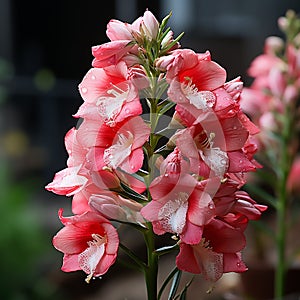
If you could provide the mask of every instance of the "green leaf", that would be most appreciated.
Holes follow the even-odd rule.
[[[184,34],[184,32],[180,33],[182,34],[178,34],[180,35],[170,43],[164,48],[162,50],[160,54],[161,55],[165,54],[168,51],[181,39]]]
[[[171,252],[174,250],[177,250],[178,249],[178,245],[176,242],[176,244],[169,246],[165,246],[155,250],[155,251],[159,257],[160,256]]]
[[[176,294],[180,283],[182,272],[182,271],[177,269],[177,270],[174,276],[170,290],[169,297],[168,295],[168,300],[174,300],[174,298]]]
[[[161,24],[159,30],[159,35],[162,33],[166,26],[168,21],[170,18],[172,14],[172,12],[171,12],[165,17],[164,18],[161,22]]]
[[[170,281],[178,271],[178,269],[176,266],[170,273],[166,279],[164,281],[159,291],[158,296],[158,300],[160,300],[161,297],[164,290]]]
[[[186,284],[180,295],[180,296],[179,300],[184,300],[186,299],[187,291],[189,287],[194,279],[194,275],[191,280]]]
[[[176,105],[176,103],[171,101],[170,101],[162,107],[159,111],[159,115],[163,115],[164,114],[169,110]]]

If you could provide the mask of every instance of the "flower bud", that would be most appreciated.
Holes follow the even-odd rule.
[[[141,30],[150,41],[156,39],[158,33],[159,27],[159,23],[152,13],[151,12],[147,10],[148,11],[145,11],[141,25]]]
[[[271,37],[267,37],[265,41],[264,52],[267,54],[275,54],[283,50],[284,46],[284,42],[281,38],[274,36],[269,36]]]
[[[288,104],[289,104],[295,101],[299,95],[298,91],[295,85],[288,85],[285,90],[283,96],[284,101]]]

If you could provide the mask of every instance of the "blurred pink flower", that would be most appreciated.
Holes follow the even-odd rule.
[[[287,189],[292,193],[296,193],[300,192],[300,186],[299,182],[300,174],[300,158],[298,155],[294,160],[291,167],[290,172],[288,176],[287,183]]]

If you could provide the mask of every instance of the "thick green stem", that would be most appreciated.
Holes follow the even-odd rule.
[[[144,233],[144,238],[146,243],[147,249],[147,258],[148,262],[144,272],[145,274],[145,278],[147,290],[147,296],[148,296],[147,300],[157,300],[157,286],[158,264],[158,256],[155,252],[154,234],[153,231],[151,223],[148,223],[148,226],[149,230]]]

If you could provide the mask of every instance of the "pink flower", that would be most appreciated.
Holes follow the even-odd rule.
[[[179,235],[184,242],[191,244],[197,244],[201,239],[203,225],[209,222],[214,215],[214,205],[210,196],[210,195],[196,188],[197,181],[190,175],[186,174],[180,175],[178,174],[177,178],[174,176],[166,176],[164,175],[156,178],[150,185],[150,192],[152,197],[152,201],[141,209],[141,213],[147,220],[152,222],[154,231],[158,235],[168,232]]]
[[[92,115],[96,112],[98,113],[98,118],[110,126],[115,126],[116,123],[120,122],[129,117],[138,115],[142,113],[142,109],[139,97],[138,92],[133,83],[129,80],[127,80],[128,74],[128,69],[124,62],[117,63],[118,64],[104,68],[93,68],[89,70],[79,85],[79,90],[85,102],[92,105],[95,111],[90,110]],[[88,118],[87,114],[83,115]]]
[[[78,133],[78,137],[85,147],[90,147],[91,149],[89,156],[90,161],[96,170],[103,170],[104,167],[115,169],[119,168],[128,173],[134,173],[140,169],[143,163],[144,156],[142,147],[148,138],[150,133],[150,128],[145,123],[141,117],[137,116],[116,124],[113,128],[104,124],[98,124],[97,122],[89,120],[85,120],[80,127]]]
[[[213,219],[208,223],[204,227],[201,241],[199,243],[192,245],[182,242],[180,244],[180,252],[175,260],[178,268],[184,271],[196,274],[202,273],[207,280],[215,282],[221,277],[223,273],[230,272],[242,272],[248,270],[241,259],[240,251],[244,248],[246,243],[245,238],[240,228],[236,228],[227,223],[217,219]]]
[[[56,173],[52,182],[47,185],[46,188],[47,190],[55,193],[59,195],[63,195],[70,196],[82,190],[88,181],[86,177],[79,174],[79,169],[80,171],[81,166],[75,166],[77,167],[72,167],[64,169]]]
[[[159,23],[153,14],[148,10],[146,10],[143,16],[141,24],[141,33],[151,41],[156,39],[158,33],[159,27]]]
[[[92,47],[92,53],[95,58],[94,59],[92,63],[92,66],[96,68],[101,68],[116,64],[120,61],[122,60],[126,62],[126,56],[131,52],[136,53],[136,45],[130,43],[130,40],[118,40],[110,42],[101,45],[95,46]]]
[[[126,199],[121,196],[109,191],[104,191],[100,193],[92,195],[89,200],[89,204],[93,209],[109,219],[123,222],[127,222],[143,224],[145,221],[143,217],[141,216],[140,211],[143,205],[137,202],[130,199]]]
[[[191,127],[178,131],[175,138],[177,147],[181,150],[182,154],[190,161],[192,166],[198,166],[203,161],[216,176],[222,177],[227,172],[243,172],[255,169],[255,167],[249,160],[242,150],[243,147],[248,139],[249,133],[241,121],[238,114],[232,117],[223,119],[218,119],[215,114],[211,114],[215,117],[204,119],[199,123],[189,124],[193,120],[189,118],[187,114],[180,110],[178,105],[178,111],[184,118],[184,123]],[[206,177],[209,175],[203,168],[204,172],[199,175]],[[198,173],[194,167],[194,172]]]
[[[209,242],[205,242],[205,240],[201,240],[200,244],[194,245],[189,245],[184,243],[180,243],[180,252],[176,258],[176,264],[179,269],[188,272],[196,274],[202,274],[207,281],[215,282],[220,279],[223,273],[232,272],[243,272],[247,270],[247,268],[241,258],[241,254],[239,252],[235,253],[219,253],[212,250],[210,246]]]
[[[216,63],[211,60],[209,51],[204,54],[197,54],[191,50],[187,49],[174,50],[171,55],[175,57],[170,61],[170,57],[166,57],[167,64],[165,67],[167,71],[166,77],[170,85],[168,91],[168,95],[171,100],[177,103],[183,104],[188,103],[193,105],[197,108],[205,111],[213,106],[215,102],[215,96],[211,91],[221,86],[225,83],[226,75],[226,71]],[[164,58],[160,58],[161,62],[158,62],[162,67]]]
[[[260,218],[262,212],[266,210],[267,206],[258,204],[250,197],[248,193],[239,190],[240,183],[231,179],[227,179],[227,181],[220,186],[219,191],[215,195],[213,199],[215,204],[216,210],[216,214],[220,217],[228,217],[228,215],[234,214],[236,218],[245,217],[249,220],[256,220]]]
[[[108,24],[106,34],[111,41],[104,44],[92,47],[92,53],[95,58],[92,63],[93,67],[100,68],[116,64],[122,59],[129,66],[140,63],[139,57],[138,56],[139,46],[142,47],[145,39],[151,41],[156,39],[159,28],[159,24],[157,20],[151,12],[147,10],[142,17],[137,18],[132,24],[122,22],[118,20],[111,20]]]
[[[291,167],[287,182],[287,189],[291,192],[295,193],[299,192],[300,188],[299,184],[300,170],[300,157],[296,157],[293,162]]]
[[[87,212],[83,214],[69,217],[62,217],[63,210],[59,210],[59,217],[64,226],[53,238],[53,244],[56,249],[64,253],[62,269],[63,271],[68,272],[79,270],[83,270],[88,275],[85,281],[89,282],[92,277],[100,276],[106,273],[111,265],[115,262],[119,243],[118,235],[116,229],[111,225],[109,221],[100,215],[94,212]]]
[[[89,210],[88,201],[89,196],[101,189],[119,188],[120,182],[118,176],[109,170],[97,170],[91,165],[89,157],[92,149],[90,149],[83,144],[80,138],[82,128],[77,129],[73,128],[68,131],[65,137],[65,143],[66,149],[69,155],[67,162],[68,167],[56,173],[53,180],[45,188],[49,191],[53,192],[59,195],[73,196],[72,207],[72,211],[75,213],[82,213]]]

